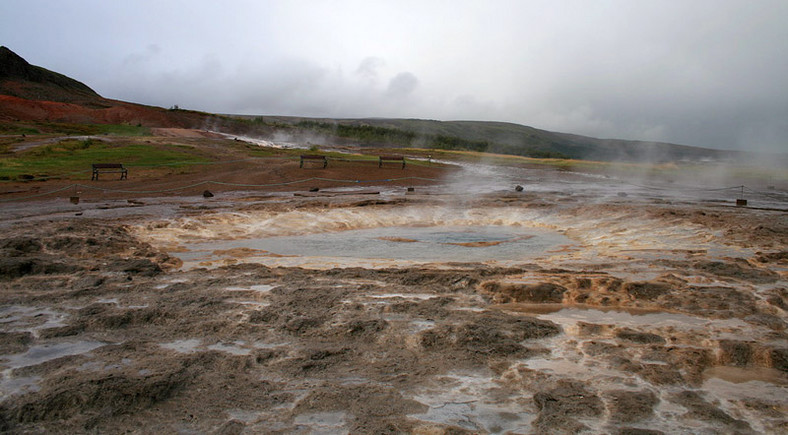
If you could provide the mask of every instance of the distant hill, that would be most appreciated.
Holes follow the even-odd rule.
[[[170,111],[160,108],[113,100],[104,98],[86,85],[74,79],[38,66],[31,65],[24,59],[3,45],[0,49],[0,121],[38,121],[70,123],[121,124],[137,124],[154,127],[194,127],[202,124],[203,115],[187,111]]]
[[[596,138],[548,131],[513,123],[478,121],[445,121],[414,119],[386,119],[382,118],[342,119],[265,116],[266,122],[277,122],[309,129],[314,129],[378,146],[384,145],[388,142],[394,145],[433,148],[467,149],[471,150],[536,157],[568,158],[609,161],[641,161],[658,162],[681,161],[726,160],[741,158],[742,152],[717,150],[667,143]]]
[[[0,45],[0,94],[31,100],[39,100],[78,104],[99,107],[109,107],[108,102],[88,86],[78,81],[61,74],[31,64],[6,47]]]
[[[693,160],[710,159],[722,159],[734,157],[739,153],[666,143],[609,139],[602,139],[570,134],[553,132],[513,123],[473,121],[388,120],[373,120],[364,120],[374,125],[391,125],[400,128],[432,134],[456,136],[472,140],[486,140],[492,143],[489,151],[517,154],[521,151],[552,152],[579,159],[604,160],[652,161],[675,161],[685,159]]]
[[[468,150],[546,158],[573,158],[578,159],[664,162],[675,161],[734,160],[750,154],[666,143],[597,138],[548,131],[513,123],[472,121],[444,121],[413,119],[390,119],[376,118],[354,119],[304,118],[299,117],[219,115],[183,110],[171,110],[103,98],[87,85],[66,76],[29,63],[6,47],[0,47],[0,122],[35,121],[74,123],[117,124],[123,123],[155,127],[207,128],[233,134],[254,136],[271,139],[283,133],[295,140],[312,141],[319,136],[329,143],[382,147],[409,147]],[[781,154],[778,159],[787,159]]]

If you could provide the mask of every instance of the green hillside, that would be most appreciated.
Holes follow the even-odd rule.
[[[731,160],[743,157],[742,153],[665,143],[596,138],[548,131],[513,123],[478,121],[446,121],[411,119],[387,119],[381,118],[347,119],[309,118],[272,116],[263,118],[259,117],[236,117],[236,119],[256,119],[260,125],[274,126],[280,130],[289,130],[293,133],[307,133],[312,132],[352,141],[360,145],[389,146],[406,146],[422,148],[451,149],[460,149],[543,158],[566,158],[607,161],[660,162],[713,160]]]

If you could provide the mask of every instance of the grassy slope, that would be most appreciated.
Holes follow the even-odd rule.
[[[104,162],[121,163],[128,167],[178,167],[210,161],[206,157],[193,152],[184,147],[155,145],[136,141],[122,141],[110,143],[89,139],[84,140],[66,139],[52,144],[39,146],[32,149],[13,154],[6,154],[0,157],[0,180],[13,180],[32,176],[39,179],[55,178],[86,179],[90,177],[91,164]]]

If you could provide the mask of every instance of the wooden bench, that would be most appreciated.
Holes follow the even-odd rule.
[[[327,159],[325,156],[319,155],[301,155],[300,158],[300,168],[303,168],[304,166],[305,161],[313,161],[322,162],[322,167],[325,168],[327,167]]]
[[[403,170],[405,167],[405,160],[404,156],[389,155],[387,156],[379,156],[379,168],[382,167],[383,163],[386,162],[401,162],[401,166]]]
[[[122,164],[118,163],[93,163],[92,166],[92,176],[91,180],[98,180],[99,177],[99,173],[121,173],[120,180],[127,179],[127,175],[128,171]]]

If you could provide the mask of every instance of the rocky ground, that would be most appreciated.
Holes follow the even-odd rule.
[[[634,204],[625,199],[595,204],[554,193],[536,194],[492,194],[461,205],[470,209],[529,212],[536,223],[571,238],[576,245],[522,262],[415,264],[321,268],[279,262],[271,253],[260,261],[245,261],[242,255],[186,266],[178,255],[192,239],[216,240],[218,226],[299,213],[317,217],[337,212],[370,215],[445,207],[445,197],[437,195],[374,196],[362,195],[268,197],[239,195],[213,208],[183,202],[170,213],[112,214],[112,207],[90,213],[34,213],[3,224],[4,237],[0,244],[0,392],[0,430],[17,433],[63,432],[198,433],[607,433],[630,434],[689,433],[785,433],[788,429],[788,342],[786,332],[788,301],[788,220],[784,212],[647,200]]]

